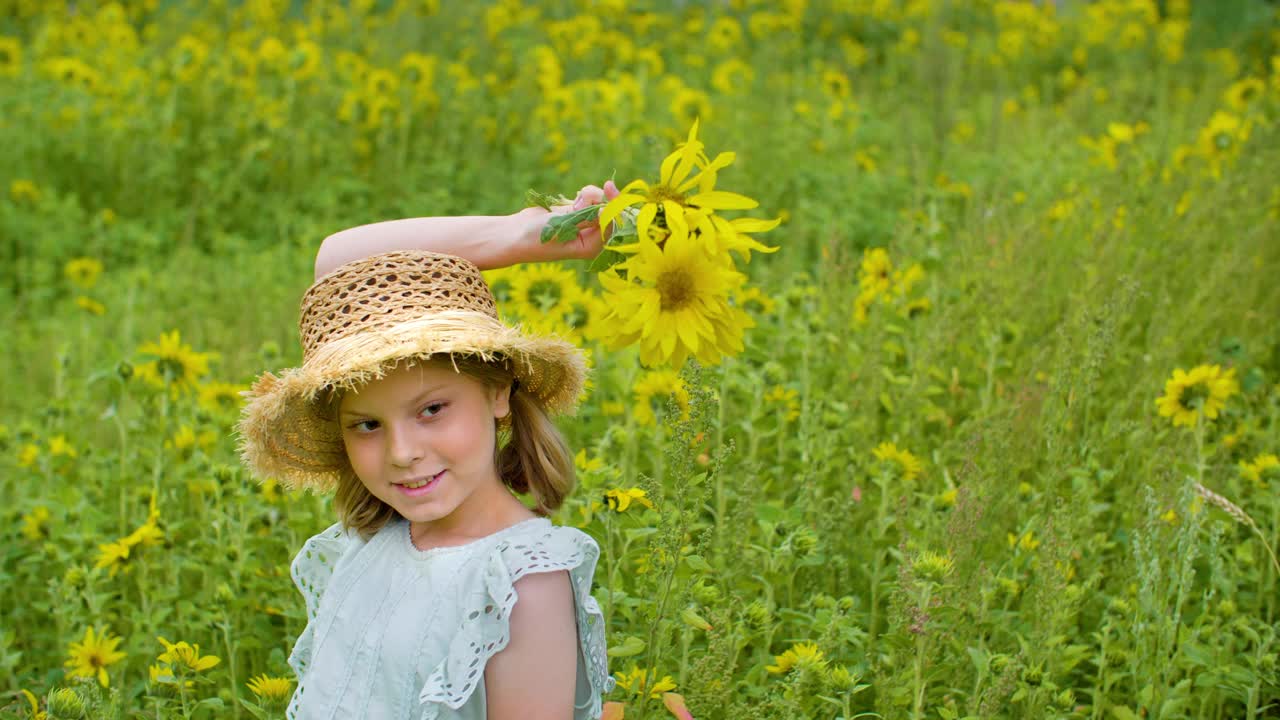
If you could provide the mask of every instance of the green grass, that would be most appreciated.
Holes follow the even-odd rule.
[[[1165,57],[1155,39],[1172,21],[1152,25],[1119,1],[1093,4],[1119,18],[1103,43],[1086,41],[1100,25],[1079,3],[1062,3],[1052,33],[1004,19],[987,3],[936,2],[926,13],[812,2],[796,28],[752,35],[753,3],[727,3],[723,14],[742,20],[742,42],[722,50],[706,39],[714,15],[655,3],[654,28],[641,32],[634,19],[559,1],[485,39],[503,12],[447,3],[437,15],[363,20],[310,34],[325,58],[313,78],[218,69],[271,35],[294,47],[287,22],[199,4],[125,10],[134,27],[155,26],[130,54],[123,43],[58,40],[76,21],[61,12],[4,14],[0,32],[22,44],[20,68],[0,81],[0,308],[3,518],[0,716],[27,716],[20,691],[75,687],[102,717],[248,717],[249,677],[290,675],[284,659],[306,620],[287,565],[304,540],[334,521],[324,498],[267,494],[237,463],[233,408],[210,409],[139,382],[140,346],[175,328],[195,350],[217,353],[209,379],[247,385],[259,372],[298,364],[297,309],[321,238],[344,227],[403,216],[514,213],[528,189],[572,195],[583,184],[650,178],[692,119],[671,111],[675,83],[708,93],[700,134],[710,150],[738,153],[717,186],[759,199],[758,216],[790,216],[763,240],[782,249],[746,265],[751,281],[777,302],[746,335],[747,351],[715,367],[686,368],[692,418],[646,429],[634,421],[635,352],[595,349],[595,390],[563,432],[603,466],[589,471],[556,522],[575,525],[608,488],[645,487],[657,512],[596,513],[584,527],[606,550],[594,592],[608,614],[612,672],[639,667],[670,678],[696,718],[1260,718],[1274,713],[1280,690],[1276,668],[1277,574],[1265,546],[1280,547],[1279,475],[1246,480],[1239,464],[1280,450],[1280,285],[1280,188],[1276,179],[1279,27],[1271,4],[1242,1],[1196,6],[1179,61]],[[439,57],[432,101],[398,89],[404,125],[354,126],[338,117],[346,93],[372,100],[339,66],[341,49],[392,71],[410,49]],[[1215,363],[1235,368],[1242,388],[1200,432],[1174,427],[1155,408],[1173,369]],[[852,321],[863,251],[885,247],[898,270],[919,262],[925,275],[909,296]],[[160,637],[194,643],[222,660],[183,698],[147,681]],[[123,638],[106,699],[63,673],[69,647],[93,625]],[[1231,136],[1218,178],[1203,155],[1175,163],[1179,146],[1193,147],[1217,110],[1253,124],[1247,137]],[[121,573],[94,568],[100,548],[143,525],[154,493],[165,540],[132,554]],[[1150,128],[1120,149],[1116,170],[1095,164],[1079,138],[1142,122]],[[41,73],[44,60],[79,54],[103,76],[89,92]],[[211,47],[187,83],[174,79],[172,50],[185,31]],[[714,67],[736,56],[756,71],[743,93],[715,89]],[[871,454],[884,441],[913,453],[924,470],[911,482]],[[91,289],[74,288],[62,268],[76,257],[98,258],[106,269]],[[1027,50],[997,66],[986,60],[1002,31],[1026,31]],[[660,700],[617,689],[628,718],[668,716]],[[824,661],[772,674],[785,650],[815,642]],[[1194,479],[1242,508],[1258,531],[1195,495]],[[1224,92],[1249,76],[1265,88],[1247,107],[1231,108]],[[567,101],[557,103],[537,45],[559,57]],[[208,447],[165,447],[182,425],[214,434]],[[797,418],[763,397],[776,385],[796,391]],[[654,77],[623,50],[656,50],[666,67]],[[94,3],[81,3],[92,36],[113,26]],[[821,78],[828,69],[848,78],[850,97],[834,97]],[[22,531],[37,506],[50,512],[37,539]],[[61,434],[78,452],[54,458],[48,443]],[[1119,34],[1133,21],[1145,40],[1125,48]],[[931,305],[911,318],[896,311],[917,296]],[[34,182],[39,199],[9,192],[16,179]],[[104,304],[102,317],[76,307],[80,294]],[[847,37],[866,47],[868,62],[856,66]],[[445,71],[456,57],[478,86]],[[950,557],[949,568],[930,567],[926,551]],[[1051,208],[1069,199],[1075,211],[1051,220]],[[318,16],[302,3],[289,22]],[[1067,65],[1085,80],[1065,87]],[[284,124],[263,119],[272,101]]]

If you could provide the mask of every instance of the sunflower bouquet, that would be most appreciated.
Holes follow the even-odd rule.
[[[734,152],[722,152],[710,160],[697,136],[698,124],[695,120],[686,140],[662,161],[657,183],[636,179],[625,185],[618,196],[603,206],[594,206],[557,217],[544,231],[543,242],[573,238],[577,223],[597,217],[602,231],[613,225],[607,246],[619,259],[597,274],[608,310],[603,320],[604,342],[611,350],[638,344],[642,365],[680,368],[691,354],[702,364],[716,364],[725,356],[743,351],[743,333],[755,323],[743,308],[747,277],[737,268],[737,259],[749,263],[752,251],[771,253],[779,248],[765,246],[750,235],[774,229],[781,221],[746,217],[726,218],[719,211],[755,209],[759,202],[747,196],[715,188],[719,171],[734,163]]]

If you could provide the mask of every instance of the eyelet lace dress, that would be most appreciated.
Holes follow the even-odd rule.
[[[574,528],[555,526],[547,518],[533,518],[466,545],[418,550],[412,543],[406,519],[391,521],[367,541],[336,524],[307,541],[292,564],[292,578],[305,597],[308,621],[288,661],[300,680],[287,712],[289,720],[486,720],[484,672],[488,660],[508,645],[509,616],[518,598],[514,584],[526,574],[567,570],[572,581],[579,640],[574,720],[595,720],[602,712],[601,695],[616,685],[608,673],[603,615],[590,590],[600,548],[590,536]]]

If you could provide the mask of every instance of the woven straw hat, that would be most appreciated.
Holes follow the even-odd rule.
[[[274,478],[289,487],[325,492],[335,489],[340,475],[350,470],[340,430],[331,408],[334,390],[350,389],[381,376],[403,359],[424,359],[431,356],[469,355],[508,364],[522,391],[538,398],[550,412],[571,412],[583,388],[586,372],[584,357],[576,346],[558,338],[529,336],[499,320],[492,294],[477,266],[463,258],[423,251],[401,251],[373,256],[343,265],[314,283],[303,296],[299,326],[303,349],[303,365],[279,373],[264,372],[247,392],[238,427],[242,460],[260,478]]]

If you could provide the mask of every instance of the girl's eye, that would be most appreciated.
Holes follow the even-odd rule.
[[[369,433],[377,429],[379,425],[378,421],[374,420],[365,420],[350,424],[348,428],[360,433]],[[448,403],[434,403],[424,407],[418,416],[429,418],[435,417]]]

